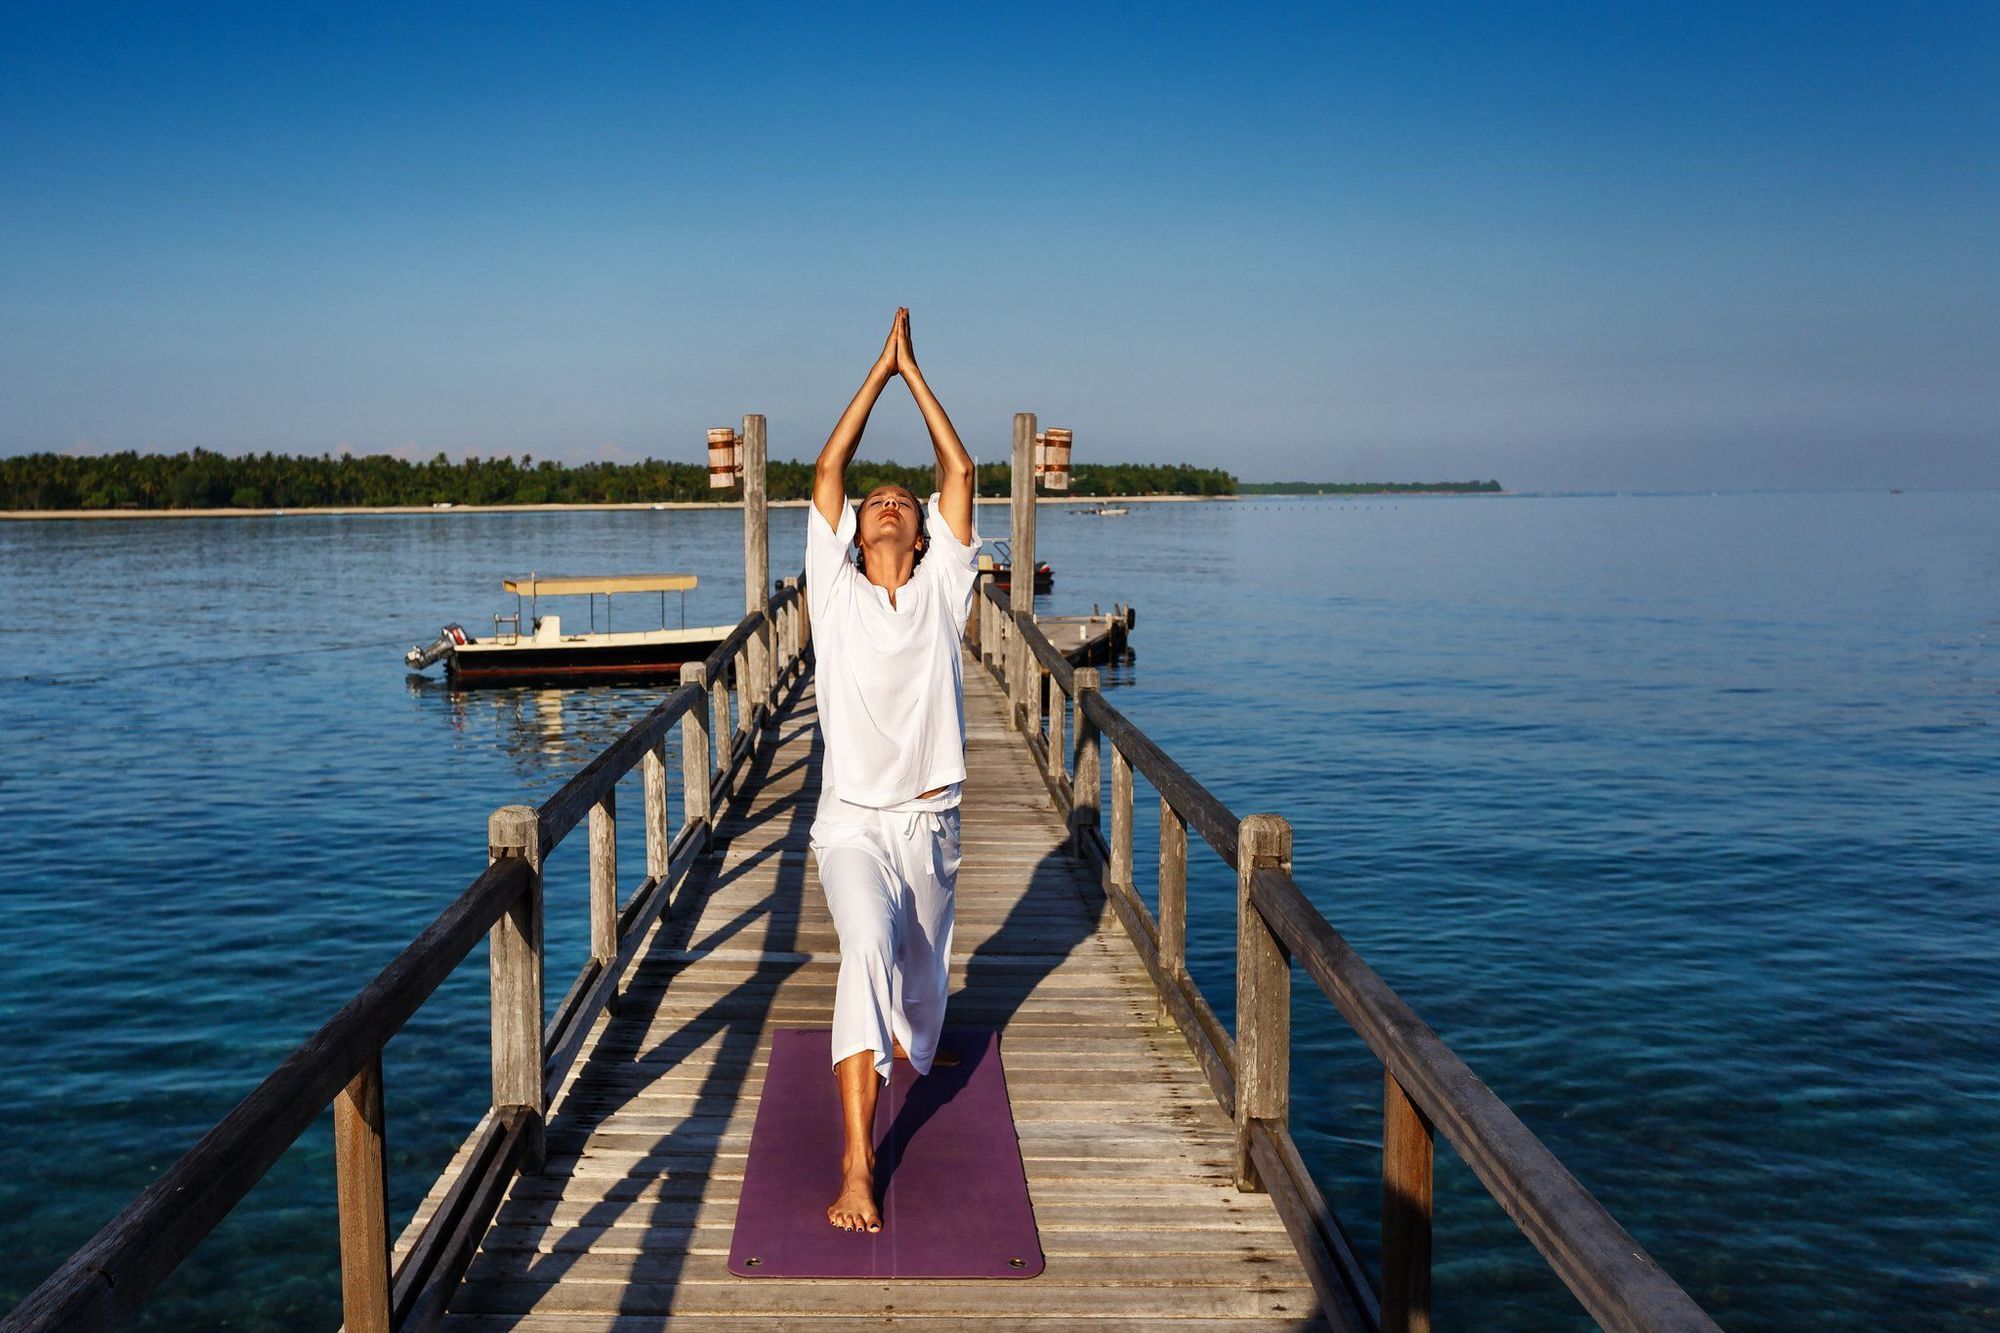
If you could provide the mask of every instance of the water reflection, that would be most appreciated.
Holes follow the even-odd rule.
[[[443,682],[413,673],[405,680],[409,695],[420,704],[419,713],[432,715],[456,734],[510,756],[517,773],[534,782],[550,774],[574,772],[659,705],[665,696],[650,690],[602,686],[584,687],[535,686],[485,687],[474,690],[455,689]]]

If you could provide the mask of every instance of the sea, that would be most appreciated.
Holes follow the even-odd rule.
[[[1881,492],[1279,498],[1133,505],[1125,518],[1041,510],[1039,552],[1056,570],[1043,610],[1135,607],[1134,662],[1105,672],[1110,699],[1236,813],[1281,813],[1295,828],[1295,879],[1331,922],[1692,1296],[1727,1329],[1985,1329],[2000,1316],[2000,493]],[[502,577],[672,570],[700,576],[687,598],[617,598],[614,626],[735,623],[744,601],[737,511],[645,511],[0,522],[0,1050],[11,1111],[0,1145],[0,1310],[27,1294],[384,965],[483,867],[488,812],[543,798],[659,699],[643,688],[450,690],[408,674],[401,654],[451,621],[480,636],[515,605]],[[332,1328],[340,1319],[330,1121],[325,1115],[165,1285],[139,1327]],[[483,946],[386,1049],[392,1223],[402,1225],[488,1097]],[[1295,980],[1292,1124],[1306,1159],[1365,1257],[1377,1251],[1382,1071],[1303,973]],[[1438,1327],[1537,1330],[1590,1327],[1574,1300],[1456,1156],[1439,1151],[1435,1242]],[[1190,969],[1227,1020],[1232,1005],[1233,876],[1196,838],[1190,853]],[[579,857],[548,885],[549,999],[558,999],[588,946],[584,874]],[[774,574],[802,562],[803,510],[772,513]],[[1149,893],[1155,825],[1140,818],[1136,862]],[[1005,537],[1005,509],[982,507],[982,535]],[[621,863],[643,863],[629,819]]]

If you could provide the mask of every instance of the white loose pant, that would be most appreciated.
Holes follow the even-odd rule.
[[[899,1041],[918,1074],[928,1074],[938,1047],[948,994],[956,876],[961,862],[959,810],[876,810],[841,803],[837,817],[822,810],[812,829],[812,843],[826,900],[839,938],[840,959],[831,1034],[833,1064],[864,1050],[872,1050],[876,1075],[887,1078],[892,1068],[892,1041]]]

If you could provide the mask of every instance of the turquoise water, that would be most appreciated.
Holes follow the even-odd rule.
[[[1278,811],[1296,826],[1296,878],[1330,919],[1696,1298],[1730,1328],[1990,1327],[2000,1301],[2000,638],[2000,496],[1963,493],[1311,500],[1143,506],[1110,521],[1044,511],[1040,549],[1058,570],[1053,610],[1135,602],[1137,662],[1112,674],[1115,701],[1237,812]],[[400,649],[502,608],[501,575],[673,568],[701,573],[689,622],[733,623],[742,603],[735,513],[642,512],[0,525],[0,808],[13,850],[0,881],[2,1056],[15,1112],[0,1154],[0,1308],[26,1293],[386,962],[483,865],[486,812],[545,794],[654,701],[642,690],[447,692],[406,684]],[[330,1143],[322,1123],[163,1290],[145,1322],[156,1326],[329,1327],[339,1320]],[[476,953],[387,1052],[392,1196],[405,1216],[485,1102],[485,967]],[[1380,1070],[1303,977],[1296,983],[1293,1123],[1307,1156],[1365,1252],[1378,1205]],[[1574,1304],[1455,1158],[1441,1153],[1436,1249],[1441,1327],[1581,1328]],[[1198,844],[1191,858],[1191,966],[1228,1013],[1234,881]],[[551,992],[571,978],[585,951],[583,854],[565,847],[550,867]],[[775,514],[774,569],[796,564],[802,512]],[[1137,865],[1152,864],[1152,827],[1141,818]],[[646,620],[643,598],[618,605],[620,625]]]

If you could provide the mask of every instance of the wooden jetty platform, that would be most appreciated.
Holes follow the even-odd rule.
[[[818,767],[809,629],[796,579],[770,592],[762,417],[744,418],[746,617],[650,712],[541,804],[496,809],[486,832],[490,863],[390,965],[2,1321],[0,1330],[106,1329],[130,1316],[331,1104],[346,1328],[467,1330],[931,1326],[1429,1329],[1432,1155],[1439,1140],[1460,1157],[1601,1327],[1679,1333],[1716,1327],[1515,1116],[1350,948],[1291,878],[1291,828],[1276,814],[1238,817],[1103,697],[1095,669],[1073,666],[1037,627],[1029,587],[981,587],[965,650],[969,757],[950,1022],[997,1028],[1047,1269],[1033,1280],[952,1283],[734,1278],[724,1264],[772,1030],[829,1021],[838,947],[806,846]],[[489,942],[491,1105],[398,1237],[391,1239],[381,1049],[481,940]],[[1290,1028],[1294,972],[1305,975],[1383,1064],[1381,1264],[1365,1269],[1291,1138]],[[1237,873],[1235,1025],[1225,1026],[1185,968],[1189,834]],[[551,897],[589,913],[591,958],[551,1010],[545,999],[541,918]],[[1032,414],[1015,419],[1014,551],[1033,561]],[[1143,872],[1132,861],[1135,773],[1159,792],[1160,858]],[[617,834],[621,806],[644,821],[645,865],[620,872]],[[680,820],[669,819],[668,745],[680,733]],[[1142,872],[1156,889],[1157,916],[1137,891]]]
[[[1062,657],[1074,666],[1097,666],[1124,662],[1130,654],[1128,646],[1129,633],[1137,614],[1122,606],[1109,613],[1094,610],[1090,614],[1070,615],[1037,615],[1037,627]]]
[[[598,1018],[550,1107],[545,1170],[516,1180],[482,1240],[443,1326],[473,1330],[551,1327],[618,1327],[615,1316],[673,1317],[675,1326],[744,1328],[748,1319],[862,1318],[958,1327],[970,1319],[1047,1318],[1071,1326],[1097,1319],[1295,1329],[1317,1322],[1317,1299],[1268,1195],[1237,1191],[1231,1172],[1233,1124],[1216,1105],[1183,1040],[1158,1024],[1153,986],[1093,877],[1064,847],[1069,834],[989,677],[967,670],[968,765],[950,1022],[997,1029],[1048,1269],[1035,1280],[937,1283],[740,1280],[724,1267],[772,1030],[828,1024],[839,949],[806,843],[820,767],[811,683],[800,680],[777,709],[739,801],[716,822],[717,849],[688,886],[689,910],[658,925],[623,980],[621,1012]],[[480,1137],[476,1133],[403,1233],[398,1258],[415,1244]]]

